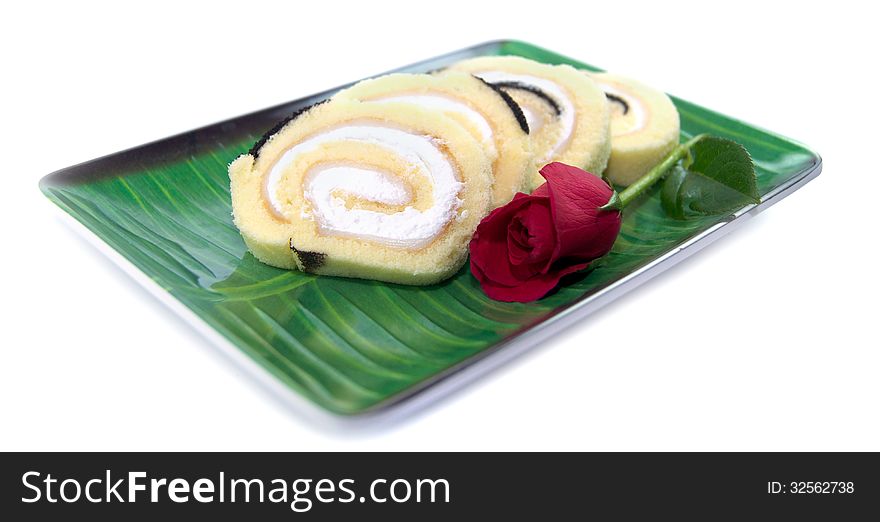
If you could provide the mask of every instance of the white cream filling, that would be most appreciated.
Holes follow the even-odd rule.
[[[533,86],[539,89],[553,99],[557,104],[560,110],[559,118],[560,124],[560,134],[553,146],[539,162],[546,162],[563,150],[570,139],[575,126],[576,112],[574,105],[565,91],[556,83],[548,79],[527,75],[521,75],[500,71],[483,71],[475,74],[489,83],[506,82],[515,82]],[[544,122],[538,122],[531,111],[524,110],[523,112],[531,129],[538,129]]]
[[[487,119],[479,112],[475,110],[465,103],[446,96],[429,94],[405,94],[384,97],[370,100],[370,102],[380,103],[387,102],[398,102],[411,103],[424,107],[462,115],[474,125],[480,134],[484,147],[493,157],[497,155],[492,127]]]
[[[524,116],[527,122],[530,133],[534,133],[539,131],[545,123],[545,118],[540,114],[534,112],[528,107],[524,105],[520,105],[520,109]]]
[[[314,218],[322,231],[329,234],[371,240],[400,248],[415,248],[431,242],[456,215],[462,201],[458,196],[463,184],[457,180],[453,165],[430,136],[412,134],[396,128],[365,124],[355,124],[328,130],[304,140],[285,152],[270,171],[266,179],[266,193],[270,204],[279,215],[283,215],[283,207],[278,198],[278,185],[286,169],[301,154],[312,151],[326,143],[349,140],[369,143],[384,147],[401,156],[432,183],[434,204],[423,212],[407,205],[403,211],[389,214],[364,209],[346,208],[343,199],[334,196],[334,192],[343,191],[365,199],[385,204],[405,204],[413,198],[402,183],[390,174],[370,169],[341,165],[331,165],[313,169],[304,178],[304,196],[311,204]]]
[[[621,98],[626,101],[629,110],[633,115],[633,122],[629,129],[624,132],[616,135],[620,136],[641,130],[645,125],[647,121],[647,116],[646,111],[640,99],[637,98],[628,93],[618,89],[610,84],[604,83],[597,81],[601,89],[605,92]]]
[[[342,202],[342,198],[333,196],[334,191],[342,190],[354,196],[379,203],[391,205],[401,205],[411,201],[412,197],[406,186],[397,178],[382,171],[345,165],[324,165],[310,170],[306,178],[306,184],[313,199],[328,200],[334,199]]]

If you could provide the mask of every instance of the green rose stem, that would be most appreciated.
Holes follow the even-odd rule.
[[[661,179],[677,162],[686,157],[693,145],[704,138],[706,134],[700,134],[692,138],[686,142],[677,146],[659,163],[643,176],[623,190],[619,194],[615,192],[608,204],[602,207],[604,209],[614,209],[621,210]]]

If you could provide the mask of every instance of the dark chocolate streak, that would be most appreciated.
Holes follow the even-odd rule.
[[[502,81],[500,82],[494,82],[494,85],[503,89],[514,89],[527,91],[537,96],[550,105],[557,116],[561,115],[561,109],[556,101],[550,96],[540,89],[532,85],[527,84],[515,81]]]
[[[293,244],[293,238],[290,238],[289,243],[290,248],[299,260],[305,272],[313,272],[322,266],[326,259],[326,254],[318,252],[312,252],[297,250]]]
[[[280,131],[289,123],[309,110],[330,100],[325,99],[303,108],[297,111],[283,119],[276,124],[268,131],[261,136],[253,146],[249,149],[248,154],[252,155],[256,160],[263,145],[274,135]]]
[[[626,115],[629,110],[629,106],[625,99],[616,95],[608,93],[605,93],[606,97],[610,100],[619,104],[623,106],[623,114]]]
[[[524,114],[519,106],[511,96],[500,87],[490,83],[477,76],[473,76],[491,88],[502,98],[513,113],[521,129],[527,134],[529,134],[529,126]]]

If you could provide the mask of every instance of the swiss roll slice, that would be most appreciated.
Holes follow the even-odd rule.
[[[335,99],[312,107],[298,114],[260,140],[249,152],[236,159],[229,167],[234,221],[254,257],[269,265],[308,272],[418,285],[435,283],[454,274],[466,259],[467,245],[479,222],[489,210],[491,181],[491,161],[471,132],[441,112],[401,103],[371,104]]]
[[[508,94],[467,73],[455,71],[447,71],[436,74],[393,74],[363,81],[338,93],[334,98],[342,98],[372,103],[405,103],[438,110],[454,119],[469,131],[481,144],[492,162],[493,179],[492,194],[492,208],[508,203],[513,198],[514,194],[524,188],[524,182],[535,169],[528,134],[528,126],[521,110]]]
[[[602,90],[588,77],[568,65],[549,65],[514,56],[485,56],[462,61],[453,65],[451,69],[469,72],[506,91],[520,107],[528,122],[535,160],[538,166],[557,161],[582,168],[598,176],[604,171],[610,152],[610,117],[608,103]],[[535,169],[531,177],[531,189],[545,182]]]
[[[607,73],[588,73],[607,95],[611,109],[611,153],[605,177],[617,185],[630,185],[658,163],[679,143],[680,129],[679,115],[673,103],[666,94],[629,78]]]

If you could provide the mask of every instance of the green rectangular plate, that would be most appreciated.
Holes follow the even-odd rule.
[[[432,287],[409,287],[377,282],[314,276],[259,264],[249,253],[232,222],[227,164],[244,151],[266,130],[289,113],[332,94],[333,90],[219,123],[62,170],[46,176],[39,185],[46,196],[103,242],[112,256],[134,270],[136,276],[202,330],[291,400],[300,396],[330,412],[347,415],[382,412],[412,396],[428,398],[427,388],[447,389],[487,367],[525,349],[680,260],[750,216],[777,201],[819,173],[821,159],[801,144],[675,98],[681,117],[682,138],[707,132],[736,140],[746,147],[756,162],[763,202],[727,215],[682,221],[670,219],[661,211],[656,191],[634,208],[629,208],[613,251],[599,266],[550,296],[531,304],[501,303],[487,299],[466,267],[450,280]],[[595,70],[587,65],[526,43],[497,40],[400,69],[409,72],[426,72],[470,56],[508,54]]]

